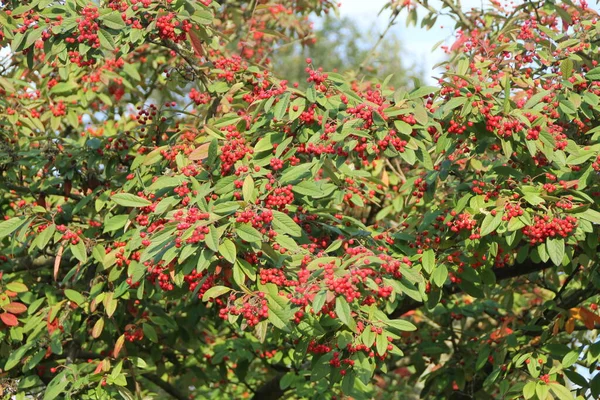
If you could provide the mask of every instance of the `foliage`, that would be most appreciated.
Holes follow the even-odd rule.
[[[329,1],[104,1],[98,6],[81,0],[0,2],[0,45],[11,48],[0,73],[0,213],[0,271],[0,384],[5,398],[81,399],[204,398],[387,398],[419,388],[421,398],[569,398],[600,395],[600,375],[591,375],[600,356],[598,302],[600,279],[598,272],[600,171],[599,114],[600,79],[597,14],[583,4],[532,1],[507,11],[498,6],[465,14],[454,3],[444,0],[457,19],[457,40],[438,86],[392,91],[386,82],[359,83],[309,66],[306,91],[291,87],[264,68],[279,40],[309,37],[307,14],[332,9]],[[409,9],[410,22],[426,4],[405,2],[394,11]]]

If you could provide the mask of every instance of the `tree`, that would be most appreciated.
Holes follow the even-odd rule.
[[[406,65],[407,61],[402,59],[404,51],[400,37],[391,34],[383,35],[378,43],[379,33],[376,37],[375,32],[367,32],[348,17],[339,18],[332,16],[326,16],[318,26],[313,34],[313,40],[304,46],[294,42],[283,43],[274,53],[272,60],[274,73],[292,83],[298,82],[302,85],[307,86],[304,60],[310,57],[313,65],[328,71],[350,74],[350,79],[356,79],[357,75],[370,80],[383,79],[392,74],[387,84],[394,88],[404,88],[413,87],[412,83],[423,75],[423,71],[418,69],[415,65]]]
[[[159,398],[390,398],[401,391],[425,398],[570,398],[600,395],[600,374],[593,375],[600,356],[598,302],[600,279],[598,272],[600,171],[598,15],[584,3],[531,1],[508,10],[499,5],[466,13],[450,0],[440,12],[423,1],[393,3],[393,19],[408,10],[409,21],[417,22],[417,10],[425,9],[424,24],[431,24],[438,12],[450,13],[457,19],[457,39],[438,85],[391,91],[385,82],[355,82],[308,64],[307,89],[292,88],[264,68],[280,39],[301,40],[309,35],[307,14],[331,10],[329,1],[110,1],[102,2],[35,0],[0,2],[0,47],[11,46],[0,68],[0,209],[5,221],[0,222],[0,385],[4,398],[141,399],[157,394]]]

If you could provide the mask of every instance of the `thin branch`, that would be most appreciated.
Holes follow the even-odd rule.
[[[366,64],[374,54],[379,45],[381,44],[384,38],[395,23],[396,20],[399,15],[400,11],[399,9],[394,10],[392,15],[385,30],[381,33],[377,41],[364,59],[359,66],[359,72],[363,72],[364,68],[365,68]]]
[[[189,397],[183,393],[178,389],[166,381],[162,380],[160,377],[155,374],[150,373],[146,373],[141,375],[143,377],[156,385],[172,397],[178,400],[189,400]]]

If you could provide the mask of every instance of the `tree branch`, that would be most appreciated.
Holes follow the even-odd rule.
[[[280,388],[280,382],[284,374],[277,374],[277,375],[257,389],[252,398],[252,400],[276,400],[280,398],[284,395],[285,391]]]
[[[178,400],[189,400],[188,396],[183,393],[178,389],[169,383],[161,379],[157,375],[150,373],[140,375],[146,379],[155,384],[172,397]]]

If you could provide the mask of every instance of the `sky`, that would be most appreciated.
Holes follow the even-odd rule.
[[[405,19],[406,13],[402,13],[396,24],[390,31],[398,35],[407,51],[410,63],[415,62],[421,65],[428,83],[433,83],[433,66],[445,59],[444,53],[438,46],[437,50],[431,51],[435,44],[442,40],[447,44],[453,43],[454,21],[449,17],[440,17],[436,22],[435,26],[428,30],[419,26],[406,27]],[[380,11],[389,0],[341,0],[339,9],[341,17],[349,17],[362,28],[366,30],[374,29],[379,33],[384,31],[389,20],[390,13],[389,9],[378,15]],[[481,7],[485,0],[462,0],[463,10],[473,7]],[[441,7],[441,2],[434,0],[429,3],[437,9]],[[419,19],[426,14],[422,10]]]
[[[431,51],[435,44],[444,39],[447,45],[454,43],[454,21],[449,17],[441,16],[429,31],[419,26],[407,28],[405,23],[406,11],[397,20],[396,25],[390,30],[398,35],[406,49],[409,61],[406,65],[415,62],[422,66],[425,76],[426,83],[431,84],[436,83],[432,77],[436,75],[432,67],[445,59],[444,53],[438,46],[437,50]],[[380,11],[389,0],[339,0],[341,4],[339,10],[342,17],[347,16],[362,28],[366,30],[373,28],[379,33],[383,32],[389,20],[390,12],[389,8],[378,17]],[[489,0],[462,0],[462,10],[468,10],[473,7],[479,8],[489,5]],[[428,4],[437,9],[441,9],[441,0],[430,0]],[[596,0],[588,0],[589,6],[594,9],[600,10]],[[421,7],[419,17],[420,19],[426,14]],[[515,0],[514,3],[521,4],[523,0]]]

